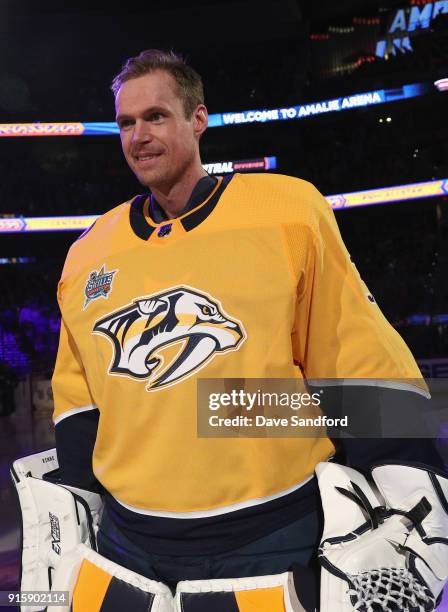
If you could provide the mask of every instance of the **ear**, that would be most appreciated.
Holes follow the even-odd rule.
[[[202,104],[198,105],[193,113],[193,117],[192,117],[195,135],[199,138],[208,127],[208,112],[206,107]]]

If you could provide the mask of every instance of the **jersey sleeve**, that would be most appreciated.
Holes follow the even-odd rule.
[[[294,359],[301,367],[307,379],[406,379],[425,390],[421,374],[411,353],[403,340],[382,314],[375,300],[362,280],[343,242],[331,207],[319,191],[315,190],[311,208],[311,220],[307,239],[308,243],[306,263],[299,283],[292,341]]]
[[[54,401],[54,410],[53,419],[55,427],[56,446],[61,477],[64,482],[82,488],[97,491],[101,488],[93,472],[92,463],[93,451],[96,439],[99,417],[99,411],[92,398],[80,356],[74,339],[64,320],[62,302],[62,282],[58,288],[58,300],[62,314],[59,344],[55,368],[52,380],[52,385]]]
[[[55,424],[70,416],[79,412],[96,408],[91,395],[80,356],[74,339],[64,320],[63,309],[63,286],[61,281],[58,287],[58,301],[62,315],[59,343],[55,368],[52,380],[52,386],[55,405],[53,419]]]
[[[328,382],[322,407],[325,413],[334,416],[349,415],[351,436],[336,441],[336,446],[341,449],[343,460],[353,467],[367,471],[378,461],[397,461],[418,463],[441,469],[443,462],[431,438],[425,433],[429,394],[426,384],[412,355],[404,341],[384,317],[374,298],[362,280],[342,240],[332,208],[316,189],[312,210],[314,218],[308,236],[307,258],[298,287],[295,323],[292,338],[294,358],[313,387]],[[400,436],[396,436],[397,426],[392,427],[393,434],[389,434],[381,416],[392,413],[397,415],[395,421],[400,426]],[[372,432],[370,438],[366,436],[366,431]]]

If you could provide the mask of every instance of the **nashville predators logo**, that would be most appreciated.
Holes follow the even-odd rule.
[[[188,377],[203,367],[218,354],[238,350],[246,338],[246,334],[241,322],[226,315],[218,301],[203,293],[189,287],[179,286],[166,291],[137,299],[131,304],[102,318],[94,324],[93,332],[106,335],[113,342],[114,354],[109,373],[148,381],[147,390],[152,391],[174,384]]]

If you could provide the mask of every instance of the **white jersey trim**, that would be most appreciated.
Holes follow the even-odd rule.
[[[390,380],[380,379],[348,379],[342,378],[340,379],[306,379],[307,383],[311,386],[367,386],[392,389],[412,392],[422,396],[427,399],[431,399],[431,394],[414,384]]]
[[[239,510],[263,504],[270,501],[283,497],[299,489],[309,482],[314,478],[313,474],[300,483],[280,492],[267,496],[253,499],[210,510],[185,512],[169,512],[143,509],[126,504],[115,497],[113,498],[121,505],[131,511],[142,515],[166,518],[187,519],[203,518],[217,516]]]
[[[92,405],[85,406],[77,408],[74,408],[63,413],[57,417],[56,417],[54,421],[54,425],[56,425],[66,418],[67,418],[76,414],[77,414],[88,411],[97,409],[97,406],[92,404]]]

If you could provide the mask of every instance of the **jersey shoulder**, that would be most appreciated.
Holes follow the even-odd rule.
[[[133,201],[140,196],[135,196],[130,199],[118,205],[99,216],[90,227],[85,230],[72,245],[73,246],[78,244],[89,236],[89,239],[96,239],[100,238],[102,234],[109,233],[111,229],[121,223],[129,214],[129,209]]]
[[[244,206],[252,216],[254,213],[260,222],[264,219],[281,223],[296,223],[308,225],[314,230],[318,225],[319,216],[331,210],[330,204],[312,183],[302,179],[286,175],[266,173],[252,174],[238,175],[239,196],[244,202]]]
[[[130,210],[133,201],[140,196],[135,196],[129,200],[120,204],[98,217],[92,225],[84,231],[70,247],[66,259],[62,276],[65,277],[71,273],[75,273],[85,266],[90,264],[90,261],[96,260],[100,250],[105,255],[109,255],[118,245],[122,245],[127,240],[132,239],[133,234],[130,230],[129,218]]]

